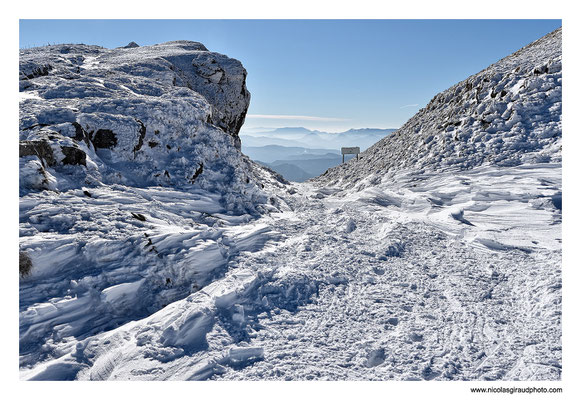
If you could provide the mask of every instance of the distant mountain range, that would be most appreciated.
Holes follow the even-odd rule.
[[[253,146],[245,146],[243,143],[242,151],[251,158],[265,163],[271,163],[280,160],[301,160],[321,158],[329,158],[340,157],[340,150],[330,149],[313,149],[302,147],[289,147],[277,145]]]
[[[242,152],[254,160],[269,167],[291,181],[302,182],[320,175],[330,168],[338,165],[342,162],[341,147],[358,146],[362,151],[391,133],[396,129],[351,129],[345,132],[333,133],[312,130],[300,127],[290,127],[270,130],[263,128],[257,128],[241,133],[242,145]]]
[[[240,136],[243,146],[258,146],[275,145],[291,147],[300,147],[314,149],[335,149],[339,152],[341,147],[359,146],[362,152],[397,129],[377,129],[373,128],[353,129],[344,132],[332,133],[315,130],[310,130],[303,127],[286,127],[284,128],[271,129],[265,128],[255,128],[241,131]]]
[[[240,135],[242,143],[242,152],[254,160],[269,167],[282,175],[288,180],[301,182],[324,173],[329,168],[339,165],[342,160],[340,149],[344,147],[359,146],[362,152],[397,129],[375,129],[371,128],[357,129],[351,129],[345,132],[333,133],[307,129],[302,127],[287,127],[278,129],[258,128],[242,131]]]

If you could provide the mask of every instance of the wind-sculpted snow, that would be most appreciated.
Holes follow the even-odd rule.
[[[57,357],[72,339],[83,338],[147,316],[203,288],[227,272],[229,261],[240,252],[256,250],[277,236],[271,229],[254,223],[259,214],[279,211],[279,201],[273,191],[284,180],[241,155],[238,133],[250,101],[245,85],[246,72],[239,61],[208,51],[201,43],[182,41],[144,47],[132,46],[112,50],[86,45],[62,45],[20,50],[20,353],[23,367]],[[44,377],[62,380],[77,371],[64,366]]]
[[[22,356],[22,379],[159,380],[175,379],[320,380],[558,380],[561,375],[561,211],[552,200],[561,197],[560,166],[546,163],[514,167],[479,167],[461,174],[447,173],[427,175],[414,171],[401,172],[393,179],[363,190],[316,189],[310,184],[295,184],[282,198],[289,208],[235,228],[227,223],[194,239],[193,230],[208,229],[197,225],[186,229],[185,220],[174,217],[179,229],[156,222],[133,222],[139,228],[130,245],[115,249],[96,242],[87,254],[97,260],[132,251],[125,269],[105,271],[99,276],[79,280],[77,288],[63,281],[73,297],[57,301],[36,299],[24,314],[37,322],[20,332],[23,339],[35,332],[52,331],[40,363]],[[214,275],[214,280],[181,300],[177,293],[189,290],[182,286],[188,273],[196,277],[210,259],[218,263],[222,258],[223,273]],[[123,324],[115,329],[81,335],[73,330],[88,325],[85,309],[98,306],[102,316],[115,310],[115,320],[104,318],[99,322]],[[153,299],[170,304],[141,319],[136,313]],[[50,285],[31,285],[30,289],[51,299]],[[40,318],[67,309],[49,331],[49,320]],[[212,238],[229,256],[225,259],[212,249]],[[180,209],[183,199],[167,209]],[[140,196],[160,196],[139,190]],[[58,246],[47,239],[46,246]]]
[[[406,168],[433,170],[456,169],[466,169],[485,164],[508,166],[532,162],[560,162],[562,133],[561,116],[562,91],[561,42],[561,28],[542,38],[435,96],[426,107],[422,109],[395,133],[380,141],[363,153],[358,160],[354,160],[329,170],[314,181],[324,184],[341,183],[351,187],[369,176],[379,177]]]
[[[31,365],[59,353],[55,349],[71,340],[114,328],[131,320],[144,317],[205,287],[228,270],[230,261],[241,253],[259,249],[279,235],[271,228],[257,222],[249,214],[231,215],[220,204],[220,195],[201,190],[185,191],[161,187],[137,188],[114,185],[82,190],[70,190],[59,194],[49,191],[28,194],[20,200],[20,250],[32,263],[32,269],[20,279],[20,348],[22,365]]]

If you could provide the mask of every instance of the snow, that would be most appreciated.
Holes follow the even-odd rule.
[[[134,282],[129,282],[109,287],[103,290],[102,291],[103,300],[108,303],[120,303],[124,298],[129,297],[134,297],[140,286],[143,280],[139,280]]]
[[[159,249],[177,248],[170,264],[152,256],[155,267],[138,272],[146,281],[132,279],[129,271],[137,271],[142,251],[120,255],[112,268],[89,281],[104,292],[136,301],[132,315],[115,315],[120,327],[93,334],[86,320],[82,331],[64,331],[66,342],[51,339],[46,361],[33,363],[22,353],[22,379],[42,378],[48,365],[60,356],[52,371],[78,371],[77,379],[155,380],[160,379],[293,379],[370,379],[374,380],[411,379],[536,379],[559,379],[561,367],[560,272],[561,211],[551,200],[561,188],[560,165],[543,163],[508,167],[481,166],[460,175],[406,172],[366,190],[320,190],[309,183],[293,185],[297,192],[282,196],[288,208],[285,212],[266,215],[255,221],[219,228],[207,227],[193,236],[185,228],[159,235],[142,227]],[[89,309],[83,304],[66,306],[57,302],[51,312],[39,312],[28,329],[44,326],[48,334],[51,317],[58,318],[58,324],[73,327],[79,323],[74,310]],[[173,288],[198,276],[185,273],[190,265],[206,274],[205,265],[221,262],[224,270],[190,294],[183,287],[179,296]],[[155,311],[149,316],[129,322],[138,308]],[[158,293],[155,299],[138,290],[138,284]],[[22,312],[29,313],[47,302],[38,300]],[[104,296],[91,299],[91,308],[98,307]],[[217,238],[208,242],[194,240],[201,236]],[[66,304],[89,300],[82,295]],[[180,257],[183,251],[193,252],[193,257]],[[20,334],[23,345],[30,335]],[[171,285],[165,285],[165,276],[171,277]],[[169,304],[159,309],[160,300]],[[21,319],[21,328],[29,324]]]
[[[45,103],[24,99],[23,119],[75,118],[123,133],[112,150],[79,143],[93,164],[69,166],[59,164],[61,155],[54,151],[55,165],[30,154],[21,158],[21,177],[28,185],[20,197],[20,250],[29,255],[34,268],[20,280],[20,378],[26,380],[560,380],[562,367],[561,326],[561,250],[562,194],[560,141],[560,30],[469,79],[476,88],[485,75],[492,86],[514,87],[523,78],[526,87],[507,95],[514,124],[499,120],[506,104],[491,100],[471,101],[472,88],[451,107],[451,95],[463,93],[466,81],[444,92],[400,130],[363,153],[363,158],[334,169],[314,182],[290,184],[241,156],[231,132],[203,121],[210,102],[200,93],[162,103],[148,97],[149,112],[139,98],[75,100],[76,110],[92,107],[105,111],[89,112],[59,109],[56,114],[44,111]],[[140,125],[125,116],[133,107],[147,113],[139,119],[149,127],[168,112],[183,113],[200,127],[197,140],[185,133],[178,138],[193,151],[169,162],[157,153],[132,156]],[[189,184],[176,180],[164,185],[144,178],[146,169],[171,166],[173,173],[203,157],[203,183]],[[148,57],[154,46],[115,50],[116,63],[132,62],[131,51]],[[100,48],[86,46],[83,51],[102,60],[91,59],[91,72],[107,66]],[[211,63],[199,68],[212,86],[220,75]],[[207,52],[195,42],[176,42],[183,51]],[[436,131],[447,106],[447,118],[461,122]],[[24,68],[25,74],[44,73],[42,62]],[[34,181],[34,168],[43,168],[45,180]],[[136,71],[150,74],[151,63],[136,65]],[[487,129],[475,128],[474,120],[490,122]],[[167,134],[180,126],[164,120]],[[53,147],[70,136],[48,139]],[[510,138],[530,135],[528,144]],[[161,62],[153,71],[165,71],[166,60]],[[459,136],[454,145],[446,139],[450,134]],[[486,162],[481,159],[483,150],[493,156]],[[112,169],[123,174],[116,181]],[[215,164],[208,160],[218,150]],[[22,140],[31,139],[25,129]]]

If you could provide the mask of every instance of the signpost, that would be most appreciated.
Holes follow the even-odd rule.
[[[360,152],[360,148],[358,147],[342,147],[341,150],[342,155],[343,159],[342,161],[344,164],[344,159],[345,154],[355,154],[358,160],[358,156]]]

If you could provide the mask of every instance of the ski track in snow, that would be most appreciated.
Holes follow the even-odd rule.
[[[469,171],[428,174],[404,170],[364,190],[320,188],[308,183],[294,185],[281,197],[283,210],[255,219],[222,215],[213,200],[196,193],[152,189],[106,188],[93,190],[90,198],[77,189],[59,194],[43,192],[21,198],[21,212],[42,232],[43,217],[61,220],[62,231],[21,238],[23,247],[46,255],[44,271],[21,283],[21,379],[156,380],[160,379],[293,380],[557,380],[561,374],[561,164],[528,164],[515,167],[482,166]],[[101,215],[104,221],[89,221],[95,232],[73,231],[80,221]],[[99,263],[105,268],[96,276],[93,268]],[[145,215],[146,222],[133,217],[131,213]]]

